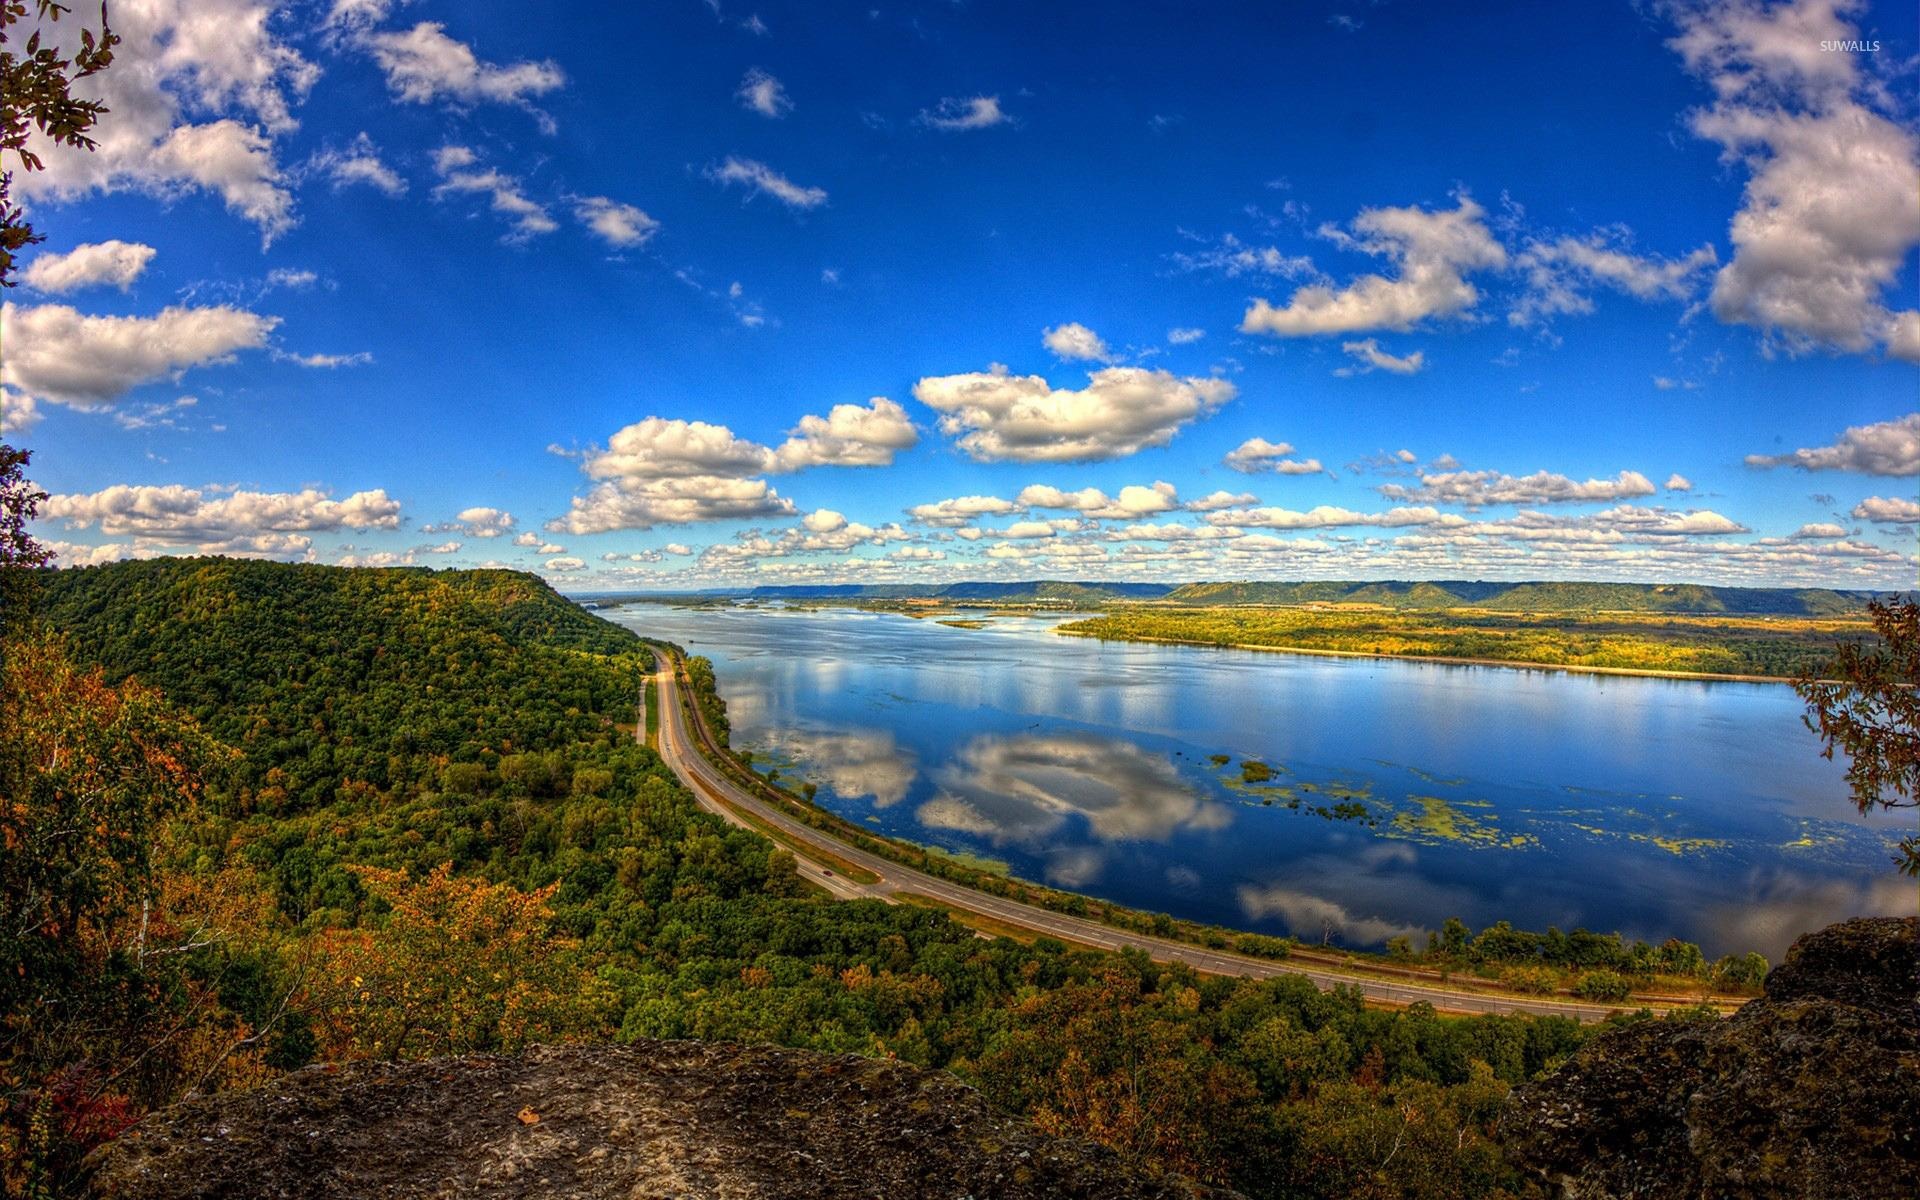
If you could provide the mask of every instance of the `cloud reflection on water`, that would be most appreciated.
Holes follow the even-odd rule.
[[[1252,923],[1278,919],[1292,935],[1307,941],[1334,940],[1351,947],[1379,946],[1393,936],[1408,935],[1416,946],[1423,946],[1428,926],[1392,921],[1379,912],[1455,911],[1459,896],[1450,888],[1422,877],[1419,871],[1419,853],[1412,845],[1389,843],[1360,844],[1344,853],[1308,855],[1288,865],[1285,882],[1244,883],[1235,890],[1241,914]],[[1441,919],[1437,914],[1430,925],[1437,927]]]
[[[1408,936],[1416,946],[1423,944],[1424,929],[1410,924],[1397,924],[1381,918],[1354,914],[1338,902],[1279,885],[1264,887],[1244,885],[1236,892],[1241,909],[1250,920],[1281,919],[1296,937],[1309,941],[1317,940],[1323,935],[1349,945],[1378,945],[1395,936]]]
[[[933,773],[941,792],[917,810],[923,825],[988,837],[997,844],[1015,842],[1036,846],[1076,814],[1085,818],[1094,836],[1104,841],[1167,840],[1174,832],[1218,830],[1232,824],[1232,810],[1190,786],[1165,756],[1150,753],[1130,741],[1079,732],[976,737],[960,750],[954,762]]]
[[[1712,933],[1710,941],[1728,947],[1757,949],[1777,962],[1797,936],[1848,916],[1912,916],[1915,906],[1915,883],[1898,875],[1890,864],[1882,877],[1851,880],[1815,877],[1789,870],[1757,869],[1749,873],[1745,896],[1739,903],[1714,906],[1703,915],[1704,923]]]
[[[904,799],[918,774],[917,760],[911,751],[900,749],[891,730],[853,730],[831,731],[788,729],[770,735],[767,740],[803,765],[803,773],[844,798],[871,797],[877,807],[886,808]]]

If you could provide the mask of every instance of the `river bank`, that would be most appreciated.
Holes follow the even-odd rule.
[[[1141,643],[1240,650],[1339,658],[1380,659],[1448,665],[1496,667],[1600,675],[1663,679],[1774,684],[1792,684],[1790,677],[1710,672],[1695,672],[1550,663],[1525,660],[1340,650],[1140,635],[1118,635],[1061,626],[1052,631],[1058,635],[1114,642]]]

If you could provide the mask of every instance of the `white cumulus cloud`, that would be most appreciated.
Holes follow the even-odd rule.
[[[767,195],[793,208],[804,210],[816,208],[827,203],[828,193],[822,188],[796,184],[791,179],[759,161],[731,156],[708,171],[708,177],[723,186],[742,185],[750,195]]]
[[[1295,460],[1290,457],[1296,450],[1289,442],[1272,442],[1258,436],[1247,440],[1226,455],[1222,462],[1231,469],[1246,474],[1268,472],[1286,475],[1318,474],[1326,470],[1318,459]]]
[[[1007,123],[1012,119],[1001,108],[998,96],[981,95],[967,98],[943,98],[934,108],[920,112],[921,122],[935,129],[950,132],[970,131],[988,128]]]
[[[506,240],[516,242],[557,230],[559,226],[545,206],[527,197],[520,180],[495,169],[480,167],[476,153],[464,146],[446,145],[434,153],[435,166],[442,179],[433,192],[436,198],[462,194],[487,196],[493,211],[511,220],[513,225]]]
[[[906,510],[915,522],[939,528],[955,528],[966,525],[983,516],[1002,516],[1021,511],[1021,505],[1001,497],[977,495],[947,499],[913,506]]]
[[[1762,468],[1789,466],[1805,471],[1838,470],[1885,476],[1920,476],[1920,413],[1913,413],[1891,421],[1847,428],[1833,445],[1799,449],[1780,455],[1747,455],[1745,461],[1748,466]]]
[[[1900,284],[1903,265],[1920,241],[1920,138],[1899,118],[1899,107],[1880,81],[1859,69],[1859,54],[1823,51],[1821,44],[1860,38],[1850,18],[1864,6],[1854,0],[1796,0],[1768,7],[1740,0],[1721,0],[1680,9],[1680,33],[1671,41],[1690,71],[1712,86],[1714,102],[1690,114],[1692,132],[1723,147],[1722,160],[1748,173],[1743,201],[1730,226],[1733,257],[1715,276],[1709,305],[1722,322],[1752,326],[1792,353],[1817,348],[1859,352],[1889,341],[1896,354],[1910,348],[1903,324],[1910,314],[1888,311],[1885,295]]]
[[[308,161],[306,170],[327,179],[335,192],[351,186],[370,186],[390,197],[399,197],[407,191],[407,182],[383,161],[376,146],[365,132],[361,132],[345,148],[328,148],[315,153]]]
[[[55,494],[41,505],[41,518],[74,529],[97,527],[105,536],[133,536],[137,547],[277,555],[299,554],[311,549],[310,533],[397,528],[402,507],[382,490],[361,491],[339,500],[315,488],[285,494],[241,490],[222,495],[180,485],[115,485],[94,493]]]
[[[95,286],[113,286],[125,293],[145,270],[156,252],[152,246],[110,239],[106,242],[83,244],[64,254],[42,253],[29,264],[21,276],[21,283],[42,293],[59,294]]]
[[[167,200],[197,190],[219,195],[229,210],[257,226],[268,242],[297,223],[290,180],[277,158],[277,139],[298,127],[292,114],[321,72],[275,32],[273,5],[262,0],[146,0],[112,6],[112,25],[122,40],[110,69],[75,84],[74,95],[105,102],[111,114],[95,128],[96,150],[54,145],[35,132],[27,145],[45,162],[45,170],[16,174],[15,194],[24,199],[73,200],[95,192],[137,191]],[[74,16],[47,29],[49,43],[71,54],[80,30],[98,24]]]
[[[1907,497],[1871,497],[1864,499],[1850,511],[1855,518],[1878,523],[1901,524],[1920,523],[1920,501]]]
[[[586,196],[575,199],[575,215],[588,229],[611,247],[622,249],[643,245],[658,232],[661,223],[636,206],[616,201],[604,196]]]
[[[1092,519],[1133,521],[1171,511],[1178,507],[1176,487],[1171,483],[1159,481],[1150,486],[1126,485],[1111,497],[1097,488],[1089,487],[1070,492],[1048,485],[1029,485],[1016,496],[1016,504],[1026,508],[1072,510]]]
[[[890,466],[896,454],[917,444],[918,434],[902,406],[886,397],[873,397],[867,405],[843,404],[833,406],[826,416],[804,415],[784,442],[772,452],[772,470],[793,471],[815,466]]]
[[[1075,321],[1043,330],[1043,345],[1063,361],[1083,361],[1110,362],[1114,357],[1106,342],[1092,329]]]
[[[922,378],[914,387],[915,398],[942,414],[939,427],[977,461],[1086,461],[1120,457],[1169,442],[1183,426],[1214,411],[1237,395],[1233,384],[1219,378],[1177,377],[1166,371],[1112,366],[1092,373],[1085,389],[1055,388],[1040,376],[1015,376],[997,363],[989,371]]]
[[[1396,527],[1450,525],[1458,526],[1467,524],[1464,518],[1441,513],[1432,507],[1399,507],[1384,512],[1362,513],[1340,507],[1323,505],[1304,512],[1277,507],[1220,510],[1208,514],[1207,521],[1218,526],[1294,529],[1334,528],[1358,526]]]
[[[0,341],[7,349],[0,367],[0,381],[34,399],[84,408],[106,407],[137,386],[194,368],[230,361],[236,352],[263,347],[279,319],[228,306],[170,307],[151,317],[89,316],[63,304],[22,307],[8,303],[0,311]]]
[[[449,36],[440,22],[421,22],[407,30],[366,34],[365,43],[385,75],[390,92],[399,100],[420,105],[444,100],[461,106],[487,102],[527,105],[532,97],[543,95],[565,85],[564,73],[553,61],[526,61],[505,65],[483,62],[468,45]]]
[[[1490,470],[1427,473],[1420,476],[1420,485],[1386,484],[1378,489],[1386,498],[1408,502],[1453,504],[1471,507],[1504,504],[1577,503],[1609,501],[1654,494],[1657,489],[1644,474],[1626,469],[1610,479],[1589,479],[1583,482],[1543,470],[1527,476],[1517,477]]]
[[[1370,373],[1375,370],[1383,370],[1393,374],[1410,375],[1420,372],[1425,366],[1424,351],[1417,351],[1405,356],[1395,356],[1383,350],[1375,337],[1361,340],[1342,342],[1342,350],[1356,361],[1335,370],[1334,374],[1345,377]]]
[[[452,522],[422,526],[422,533],[462,533],[475,538],[488,539],[505,535],[516,526],[517,521],[513,514],[499,508],[487,506],[474,506],[460,511]]]
[[[1714,247],[1705,244],[1678,260],[1636,253],[1624,228],[1596,231],[1584,237],[1563,237],[1550,241],[1533,241],[1515,258],[1515,265],[1527,275],[1527,287],[1508,314],[1509,324],[1528,327],[1559,314],[1589,314],[1595,308],[1589,292],[1597,285],[1624,292],[1642,301],[1684,301],[1694,296],[1701,280],[1718,262]]]
[[[762,69],[752,67],[744,77],[735,96],[744,107],[763,116],[775,119],[782,118],[794,108],[793,103],[779,80]]]
[[[616,431],[604,448],[594,447],[581,456],[584,473],[603,482],[586,496],[574,498],[569,513],[547,527],[579,534],[707,521],[790,516],[797,510],[759,475],[827,466],[862,467],[889,465],[897,452],[913,445],[918,438],[902,407],[885,397],[875,397],[866,406],[847,404],[833,407],[826,416],[805,415],[779,447],[770,447],[738,435],[725,425],[652,416]]]
[[[794,515],[796,509],[763,480],[707,476],[683,476],[602,483],[584,496],[573,498],[568,513],[547,526],[551,530],[581,535],[626,529],[645,530],[661,525],[678,525],[712,521],[759,519]]]
[[[1415,207],[1364,209],[1352,222],[1352,235],[1324,226],[1321,232],[1340,244],[1395,262],[1397,275],[1364,274],[1340,290],[1317,282],[1297,289],[1287,303],[1279,306],[1257,297],[1241,321],[1242,332],[1298,336],[1360,332],[1378,329],[1407,331],[1427,319],[1466,313],[1477,305],[1481,293],[1465,277],[1474,271],[1505,267],[1508,255],[1484,223],[1484,209],[1463,195],[1452,210],[1430,211]]]

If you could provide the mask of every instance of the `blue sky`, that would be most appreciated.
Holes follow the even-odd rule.
[[[1218,4],[1172,19],[1161,6],[658,4],[561,7],[532,22],[524,4],[146,0],[114,8],[127,42],[98,88],[113,107],[91,158],[59,153],[16,185],[47,235],[9,298],[4,335],[7,439],[31,447],[62,562],[215,551],[329,562],[520,565],[572,589],[949,578],[1599,578],[1911,587],[1920,472],[1916,27],[1911,5],[1708,3],[1661,5]]]

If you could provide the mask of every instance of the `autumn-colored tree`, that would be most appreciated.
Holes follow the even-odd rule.
[[[42,170],[42,161],[27,145],[35,131],[49,143],[92,150],[96,144],[89,134],[100,116],[109,110],[100,101],[73,97],[71,83],[105,70],[113,61],[113,48],[120,40],[108,25],[106,5],[102,3],[99,33],[84,29],[79,33],[80,47],[69,59],[43,41],[44,29],[31,34],[21,55],[9,47],[16,26],[27,18],[30,10],[26,0],[0,0],[0,287],[11,287],[15,252],[42,239],[11,199],[12,174],[4,156],[10,151],[26,171]],[[43,27],[56,22],[70,10],[54,0],[35,0],[33,9]]]
[[[12,641],[5,658],[0,696],[0,969],[0,997],[11,1012],[22,988],[32,989],[59,975],[101,930],[125,917],[151,895],[153,843],[165,819],[193,804],[202,790],[201,769],[221,753],[197,729],[174,713],[157,693],[131,681],[111,687],[100,671],[71,664],[55,639],[40,635]]]
[[[29,453],[0,445],[0,808],[0,1194],[57,1197],[78,1188],[78,1160],[147,1111],[191,1092],[261,1082],[277,1066],[297,1065],[308,1057],[290,1014],[283,933],[270,890],[246,866],[210,862],[200,871],[181,870],[174,834],[200,805],[207,774],[233,757],[151,688],[73,662],[65,639],[50,633],[33,610],[51,554],[27,529],[45,495],[24,478]]]
[[[32,453],[0,442],[0,639],[21,626],[26,618],[34,570],[50,562],[54,554],[32,537],[27,528],[47,495],[26,478],[25,470],[30,464]]]
[[[402,871],[360,866],[353,869],[368,894],[391,909],[383,922],[335,932],[322,952],[326,978],[316,980],[310,1006],[319,1013],[321,1049],[327,1057],[400,1059],[520,1048],[526,1044],[611,1029],[610,992],[575,961],[571,943],[548,932],[556,884],[531,892],[455,874],[446,863],[419,880]]]
[[[1863,814],[1871,809],[1910,809],[1920,806],[1920,603],[1908,598],[1873,602],[1870,609],[1878,643],[1844,642],[1821,670],[1793,685],[1807,705],[1806,725],[1820,736],[1823,756],[1832,760],[1837,749],[1849,760],[1846,776],[1855,803]],[[1901,842],[1896,863],[1905,874],[1920,875],[1920,834],[1910,834]]]
[[[1517,1181],[1488,1134],[1508,1090],[1483,1063],[1475,1064],[1469,1082],[1446,1089],[1425,1081],[1407,1080],[1377,1090],[1352,1082],[1323,1087],[1311,1104],[1290,1104],[1281,1109],[1276,1139],[1294,1151],[1279,1162],[1274,1194],[1341,1198],[1345,1200],[1451,1200],[1463,1196],[1505,1195]]]
[[[144,1080],[124,1077],[166,1021],[145,962],[156,881],[153,849],[168,817],[193,805],[201,792],[201,771],[218,750],[150,690],[131,682],[111,686],[101,673],[71,664],[57,641],[41,632],[8,636],[0,666],[0,1165],[0,1176],[10,1191],[31,1191],[59,1175],[90,1145],[112,1134],[137,1111],[136,1084],[152,1080],[159,1062],[143,1065]]]
[[[1231,1151],[1247,1131],[1237,1127],[1255,1090],[1248,1073],[1226,1062],[1198,1032],[1192,1018],[1200,999],[1188,988],[1166,995],[1142,993],[1139,978],[1128,970],[1112,966],[1089,980],[1038,994],[1015,1009],[1016,1027],[983,1057],[978,1068],[987,1093],[1003,1105],[1026,1112],[1047,1131],[1091,1138],[1123,1152],[1209,1181],[1223,1182],[1232,1174]]]

